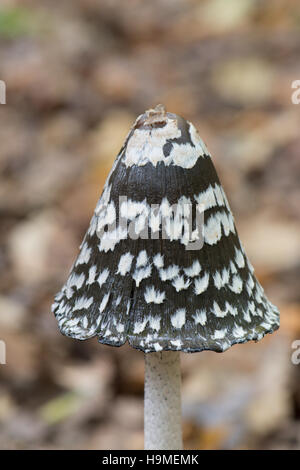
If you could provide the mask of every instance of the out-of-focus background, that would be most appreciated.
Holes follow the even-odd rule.
[[[0,339],[6,343],[7,365],[0,365],[0,447],[4,449],[137,449],[143,447],[143,354],[128,347],[116,348],[99,345],[95,339],[81,343],[61,336],[50,308],[54,294],[66,279],[112,163],[132,123],[138,114],[161,102],[172,112],[179,113],[194,123],[208,146],[232,206],[241,239],[269,298],[281,308],[281,330],[257,343],[235,346],[223,354],[208,352],[190,355],[182,354],[184,440],[186,449],[300,449],[300,365],[293,364],[293,341],[300,339],[300,186],[300,106],[292,103],[292,82],[300,78],[300,9],[298,0],[151,0],[43,0],[0,0],[0,77],[7,85],[7,105],[0,105],[0,289]]]

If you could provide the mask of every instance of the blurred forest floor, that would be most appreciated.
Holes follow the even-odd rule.
[[[147,2],[140,0],[2,1],[0,7],[0,79],[7,83],[7,105],[0,105],[0,290],[0,337],[7,345],[7,365],[0,365],[0,449],[76,449],[130,449],[143,448],[143,354],[126,346],[119,349],[100,345],[94,340],[81,342],[61,337],[50,309],[53,297],[65,280],[93,211],[110,167],[132,123],[138,114],[160,102],[170,111],[181,114],[195,124],[209,148],[232,207],[241,239],[269,298],[280,308],[282,315],[280,331],[258,343],[236,346],[224,354],[206,353],[182,356],[183,374],[184,446],[189,449],[240,448],[300,449],[300,367],[292,364],[292,342],[300,337],[300,257],[299,244],[300,222],[300,107],[291,103],[291,82],[300,78],[300,2],[289,0],[260,1],[246,0],[154,0]]]

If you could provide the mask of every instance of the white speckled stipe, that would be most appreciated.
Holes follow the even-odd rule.
[[[182,450],[181,401],[181,383],[180,360],[180,352],[164,351],[145,355],[145,387],[144,410],[144,422],[145,438],[144,448],[147,450]]]

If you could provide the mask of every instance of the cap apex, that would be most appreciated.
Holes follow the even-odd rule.
[[[134,127],[136,128],[145,127],[145,128],[150,127],[163,127],[167,124],[168,118],[168,113],[167,113],[164,105],[160,104],[158,104],[155,108],[151,108],[145,111],[145,113],[140,116],[137,120]]]
[[[162,104],[157,104],[155,108],[151,108],[145,112],[146,114],[149,118],[153,117],[164,116],[166,115],[166,110],[164,105]]]

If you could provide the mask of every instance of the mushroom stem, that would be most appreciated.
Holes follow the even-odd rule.
[[[159,450],[182,450],[181,404],[181,384],[180,355],[179,351],[165,351],[145,354],[145,375],[144,420],[144,435],[145,442],[144,446],[146,450],[154,449]]]

